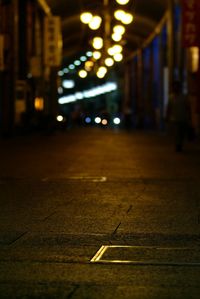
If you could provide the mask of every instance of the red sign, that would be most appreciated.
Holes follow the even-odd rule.
[[[186,47],[190,47],[199,46],[200,44],[200,39],[199,37],[200,29],[199,27],[200,23],[198,19],[198,15],[200,10],[200,1],[198,0],[182,0],[182,34],[183,46]]]

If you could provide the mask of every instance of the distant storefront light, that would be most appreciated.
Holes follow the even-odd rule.
[[[44,99],[41,97],[36,97],[34,101],[34,104],[35,110],[40,111],[42,111],[44,108]]]
[[[66,96],[60,97],[58,101],[60,105],[61,104],[65,104],[77,101],[77,100],[86,99],[92,98],[100,95],[112,92],[116,90],[117,90],[117,84],[114,82],[109,82],[104,84],[88,90],[86,90],[82,92],[77,92],[74,94]]]

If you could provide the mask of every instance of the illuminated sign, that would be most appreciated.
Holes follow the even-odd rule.
[[[54,67],[55,66],[59,66],[61,63],[62,45],[61,28],[61,24],[60,17],[55,16],[51,16],[49,17],[45,17],[44,22],[44,62],[46,66]]]
[[[200,45],[199,34],[199,27],[200,23],[198,19],[199,15],[200,5],[199,0],[182,0],[182,32],[183,46],[186,47],[191,47],[198,46]]]

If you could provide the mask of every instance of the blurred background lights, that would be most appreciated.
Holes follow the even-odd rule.
[[[122,39],[122,35],[117,33],[113,33],[112,35],[112,39],[116,42],[118,42]]]
[[[75,98],[78,100],[82,100],[84,97],[82,92],[76,92],[75,94]]]
[[[94,56],[93,55],[92,51],[88,51],[86,54],[86,56],[90,57]]]
[[[107,125],[108,123],[107,119],[103,119],[101,123],[104,125]]]
[[[89,25],[88,23],[90,29],[95,30],[99,29],[99,28],[101,24],[102,20],[100,16],[95,16],[93,17],[92,17],[91,21],[89,23]]]
[[[86,78],[87,76],[87,71],[82,69],[83,70],[78,71],[80,72],[78,73],[81,78]]]
[[[100,37],[94,37],[92,43],[93,47],[98,50],[102,48],[103,46],[103,39]]]
[[[80,18],[82,23],[86,24],[90,24],[88,23],[92,20],[93,16],[90,12],[85,12],[81,14]]]
[[[102,66],[100,67],[99,68],[97,73],[97,77],[99,78],[103,78],[107,72],[107,68],[103,66]]]
[[[74,88],[75,84],[76,83],[72,80],[63,80],[62,85],[64,88],[69,89]]]
[[[82,64],[81,63],[79,60],[75,60],[74,63],[74,65],[78,66]]]
[[[63,93],[63,88],[62,87],[58,87],[58,93],[61,94]]]
[[[76,69],[75,68],[74,64],[70,64],[69,67],[70,70]]]
[[[121,21],[122,23],[127,25],[131,23],[133,20],[133,15],[129,13],[124,13],[126,14],[122,17]]]
[[[108,82],[104,84],[90,89],[82,92],[76,92],[76,93],[71,95],[65,96],[60,97],[58,101],[60,105],[61,104],[65,104],[69,103],[86,98],[90,98],[98,96],[102,94],[108,93],[116,90],[117,88],[117,84],[114,82]]]
[[[117,3],[121,5],[125,5],[128,4],[129,0],[116,0]]]
[[[93,58],[97,60],[101,58],[101,53],[98,51],[94,51],[93,54]]]
[[[114,17],[119,21],[120,21],[124,18],[126,14],[125,11],[121,10],[116,10],[114,13]]]
[[[121,122],[119,117],[115,117],[113,120],[113,123],[117,125],[119,125]]]
[[[114,60],[118,62],[122,61],[123,57],[124,56],[120,53],[116,53],[114,56]]]
[[[95,119],[95,123],[98,124],[102,123],[101,122],[101,118],[100,117],[96,117]]]
[[[87,60],[87,57],[85,56],[81,56],[80,59],[82,62],[83,62]]]
[[[58,115],[56,119],[57,119],[58,122],[62,122],[64,119],[62,115]]]
[[[122,25],[116,25],[115,27],[114,25],[113,31],[118,34],[123,35],[125,32],[125,27]]]
[[[105,65],[109,67],[113,65],[114,64],[114,60],[110,57],[109,57],[105,59]]]
[[[86,117],[85,120],[85,121],[87,124],[91,123],[91,118],[90,117]]]
[[[58,76],[63,76],[64,74],[64,72],[60,70],[59,72],[58,70]]]

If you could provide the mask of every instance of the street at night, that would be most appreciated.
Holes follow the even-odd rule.
[[[134,130],[130,131],[99,128],[78,128],[63,132],[58,131],[51,135],[36,134],[25,136],[19,136],[0,141],[0,163],[1,167],[0,190],[0,298],[88,298],[114,298],[119,299],[123,298],[153,299],[157,298],[184,299],[199,298],[200,282],[200,255],[199,246],[200,224],[200,146],[198,141],[187,142],[182,153],[175,152],[171,141],[165,133]]]

